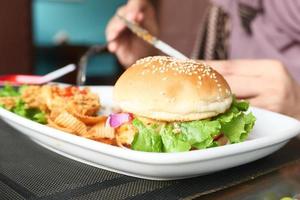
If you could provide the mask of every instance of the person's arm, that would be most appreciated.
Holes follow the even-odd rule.
[[[106,29],[106,38],[109,43],[108,48],[110,52],[115,53],[120,63],[126,67],[128,67],[138,59],[146,56],[153,55],[157,54],[157,50],[152,47],[133,34],[129,31],[121,20],[115,15],[109,22]],[[124,16],[129,20],[135,22],[139,24],[148,30],[152,35],[158,35],[158,27],[154,8],[151,2],[147,0],[129,0],[126,5],[122,6],[117,10],[117,14]]]
[[[281,62],[274,60],[231,60],[229,61],[207,61],[207,63],[214,67],[217,71],[223,75],[228,82],[234,94],[239,98],[250,100],[251,105],[292,116],[300,120],[300,86],[288,73],[286,69]]]

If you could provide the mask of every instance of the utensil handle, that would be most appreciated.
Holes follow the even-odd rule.
[[[170,56],[180,59],[189,59],[185,55],[180,52],[166,43],[160,40],[151,34],[150,35],[149,31],[138,25],[128,20],[124,17],[120,15],[117,15],[117,16],[133,33],[142,39],[155,47],[164,53]]]
[[[77,68],[76,67],[74,64],[70,64],[66,66],[58,69],[59,70],[56,70],[45,75],[41,78],[41,83],[39,84],[41,84],[52,81],[53,80],[57,79],[73,71]]]
[[[160,50],[164,53],[170,56],[180,59],[188,59],[188,57],[187,57],[183,54],[169,45],[164,42],[160,40],[156,40],[154,44],[155,47]]]

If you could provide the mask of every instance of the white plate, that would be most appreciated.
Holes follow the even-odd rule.
[[[0,117],[9,124],[35,141],[47,148],[72,159],[97,167],[127,175],[149,179],[158,180],[164,180],[179,179],[203,175],[247,163],[259,159],[272,153],[280,148],[300,132],[300,123],[295,119],[283,115],[256,108],[252,108],[253,113],[258,118],[256,124],[248,140],[241,143],[229,145],[202,150],[197,150],[189,152],[175,153],[154,153],[140,152],[121,148],[109,145],[83,138],[54,129],[23,118],[3,109],[0,109]],[[100,94],[101,101],[104,105],[111,106],[112,87],[108,86],[91,87],[91,89]]]

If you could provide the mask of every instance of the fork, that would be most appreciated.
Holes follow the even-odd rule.
[[[89,58],[94,55],[107,50],[107,47],[109,42],[106,43],[102,45],[94,45],[88,48],[88,49],[81,57],[79,61],[78,68],[76,83],[77,86],[81,86],[85,84],[86,80],[86,71]]]

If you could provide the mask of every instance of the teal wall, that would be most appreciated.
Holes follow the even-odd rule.
[[[105,42],[105,28],[109,20],[113,15],[118,7],[126,2],[125,0],[34,0],[32,5],[33,15],[33,26],[34,44],[38,47],[50,47],[55,45],[54,39],[56,34],[63,31],[68,36],[70,45],[84,45],[88,46],[94,44],[101,44]],[[88,74],[93,75],[101,74],[102,75],[109,75],[116,72],[116,59],[111,55],[107,54],[104,56],[99,56],[93,59],[88,68]],[[47,55],[41,55],[39,53],[36,63],[36,72],[42,74],[51,71],[51,58],[47,57]]]

